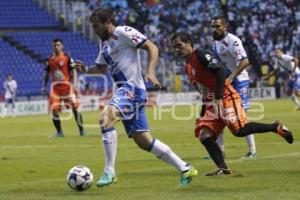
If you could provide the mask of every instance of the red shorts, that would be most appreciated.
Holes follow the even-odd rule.
[[[50,95],[49,102],[49,108],[50,110],[61,111],[62,105],[64,105],[67,109],[72,108],[77,109],[79,105],[78,102],[76,94],[72,88],[71,89],[63,90],[57,91],[59,90],[52,90]]]
[[[248,123],[247,117],[245,112],[242,106],[241,98],[236,96],[237,95],[229,95],[223,99],[223,108],[220,115],[216,111],[216,106],[215,106],[211,104],[206,104],[206,107],[205,114],[203,117],[196,120],[195,137],[199,137],[200,130],[203,128],[208,128],[213,132],[215,140],[217,138],[225,127],[226,126],[229,128],[232,133],[237,131],[241,128],[245,126],[244,125]]]

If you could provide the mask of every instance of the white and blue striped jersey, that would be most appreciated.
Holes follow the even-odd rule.
[[[145,86],[142,75],[142,69],[139,62],[138,57],[138,47],[146,41],[147,37],[142,34],[137,30],[131,27],[127,26],[117,26],[114,31],[111,37],[106,41],[102,41],[100,45],[100,49],[99,54],[95,62],[102,65],[107,65],[110,72],[115,82],[123,84],[126,83],[145,90]]]
[[[14,80],[10,80],[12,81],[5,80],[3,84],[3,86],[5,90],[4,97],[6,99],[10,99],[15,97],[13,96],[17,88],[17,82]]]
[[[233,71],[235,67],[236,68],[243,59],[247,58],[247,55],[243,47],[242,43],[240,39],[234,35],[230,33],[226,33],[228,34],[221,40],[214,40],[213,43],[213,52],[218,59],[225,65],[230,75]],[[245,68],[241,73],[236,76],[238,77],[236,77],[238,81],[249,80],[248,72]]]
[[[295,66],[295,62],[293,61],[293,57],[289,55],[285,54],[284,54],[280,57],[282,58],[277,58],[276,56],[275,60],[275,64],[274,69],[276,69],[280,68],[290,73],[292,72]],[[295,72],[298,74],[299,72],[300,74],[300,71],[298,67],[297,67]]]

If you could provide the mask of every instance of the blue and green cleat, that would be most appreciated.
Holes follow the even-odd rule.
[[[190,169],[181,173],[180,180],[180,186],[182,187],[186,187],[191,181],[193,176],[197,176],[198,175],[198,171],[191,166],[190,165]]]
[[[256,152],[252,152],[248,151],[250,152],[246,152],[248,153],[242,158],[247,159],[252,159],[257,157],[257,153]]]
[[[96,183],[97,188],[98,187],[109,186],[111,184],[115,184],[117,181],[117,177],[114,175],[108,172],[104,171],[104,172],[100,178]]]
[[[58,131],[60,132],[56,132],[52,137],[56,138],[60,137],[64,137],[64,135],[63,131]]]
[[[87,136],[86,132],[84,131],[86,130],[81,130],[80,132],[80,136]]]

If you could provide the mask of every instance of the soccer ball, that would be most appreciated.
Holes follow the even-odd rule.
[[[67,183],[69,186],[71,188],[78,191],[82,191],[87,189],[90,188],[93,182],[93,175],[88,167],[80,165],[79,166],[75,166],[69,170],[67,177]]]

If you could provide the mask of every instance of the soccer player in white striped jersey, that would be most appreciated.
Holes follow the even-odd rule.
[[[299,62],[297,58],[291,56],[283,53],[280,49],[275,49],[274,53],[276,58],[275,63],[274,70],[270,71],[263,79],[267,79],[271,76],[277,71],[282,69],[283,70],[287,71],[290,75],[288,85],[287,95],[290,96],[291,100],[296,104],[296,110],[300,110],[300,103],[298,99],[300,95],[300,70],[298,66]]]
[[[248,95],[249,81],[248,73],[246,67],[250,64],[240,39],[231,33],[227,32],[227,19],[223,16],[218,16],[213,18],[211,22],[211,26],[213,30],[213,52],[216,57],[226,66],[227,73],[227,77],[230,81],[239,94],[242,100],[242,106],[246,112],[249,107],[249,99]],[[256,158],[256,149],[254,135],[252,134],[245,137],[249,148],[244,158]],[[224,142],[224,137],[222,133],[217,140],[217,142],[223,152],[225,151]]]
[[[117,121],[122,121],[128,137],[133,139],[140,148],[149,152],[165,162],[175,167],[180,173],[180,186],[187,186],[193,177],[197,175],[197,171],[173,152],[170,147],[152,136],[150,132],[145,112],[145,104],[147,100],[147,94],[142,75],[142,70],[137,58],[138,48],[142,48],[149,52],[149,61],[146,75],[146,79],[152,82],[156,86],[160,86],[155,74],[156,65],[158,58],[158,48],[144,35],[132,27],[126,26],[117,26],[111,11],[108,9],[103,9],[99,8],[92,13],[90,20],[92,26],[95,32],[100,38],[102,42],[100,52],[96,61],[96,65],[88,68],[78,63],[79,68],[83,68],[89,73],[104,73],[107,68],[110,72],[115,83],[118,88],[100,116],[100,122],[105,158],[105,166],[103,175],[100,178],[96,185],[100,187],[112,184],[116,182],[115,162],[117,147],[117,134],[114,126]]]
[[[14,112],[15,106],[15,100],[17,88],[17,83],[13,78],[11,74],[9,74],[8,76],[7,74],[7,79],[4,81],[3,86],[5,90],[4,93],[5,103],[5,107],[3,112],[2,117],[4,117],[10,113],[13,117],[15,116]],[[9,107],[11,105],[11,110],[9,113]]]

